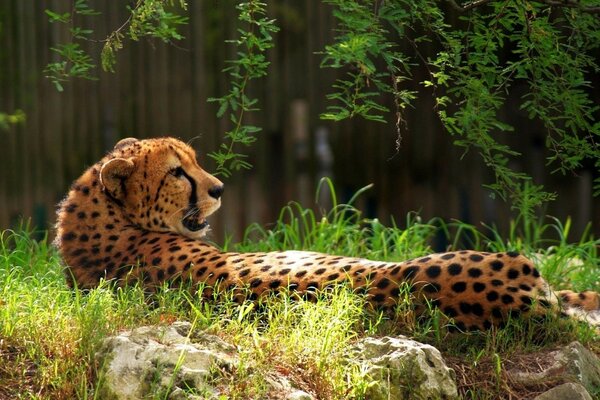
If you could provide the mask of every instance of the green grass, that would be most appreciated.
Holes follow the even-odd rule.
[[[600,340],[593,330],[581,323],[550,317],[543,321],[515,320],[504,330],[456,335],[448,334],[445,320],[438,310],[430,310],[426,318],[417,317],[409,301],[400,304],[394,317],[383,316],[366,308],[364,298],[341,286],[320,294],[317,303],[291,299],[284,294],[267,298],[260,303],[235,304],[225,293],[218,295],[218,301],[202,301],[184,288],[163,288],[149,301],[140,287],[115,288],[105,282],[98,288],[87,292],[73,291],[66,285],[60,258],[45,240],[34,241],[29,230],[0,233],[0,398],[45,399],[95,399],[101,382],[93,357],[103,338],[120,330],[148,324],[165,324],[178,319],[192,321],[196,327],[218,335],[239,348],[241,363],[235,374],[222,375],[217,383],[228,399],[264,398],[268,390],[265,377],[275,371],[286,374],[295,385],[324,399],[362,399],[370,382],[358,367],[344,360],[348,347],[359,338],[368,335],[406,334],[438,347],[461,373],[461,393],[468,399],[496,399],[509,389],[504,373],[504,362],[526,353],[554,347],[576,339],[598,352]],[[518,250],[539,259],[541,272],[555,287],[600,290],[600,242],[587,234],[577,240],[569,239],[570,223],[549,219],[544,221],[516,220],[505,239],[490,227],[477,228],[460,222],[445,224],[438,220],[423,222],[415,215],[409,215],[400,228],[383,226],[378,220],[365,220],[351,202],[337,205],[323,216],[296,204],[285,206],[278,221],[269,229],[255,225],[249,227],[242,242],[234,245],[227,241],[224,247],[238,251],[301,249],[384,260],[401,260],[429,253],[431,240],[439,231],[446,232],[451,248],[462,246],[490,251]]]

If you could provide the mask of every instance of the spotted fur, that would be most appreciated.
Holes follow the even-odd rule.
[[[79,288],[93,288],[102,279],[113,279],[121,284],[140,279],[151,288],[165,280],[182,279],[230,288],[239,288],[238,296],[257,298],[265,293],[285,288],[307,295],[311,292],[336,282],[346,282],[358,290],[364,291],[372,304],[381,308],[392,308],[398,300],[403,282],[410,283],[417,303],[427,299],[455,321],[458,329],[484,329],[503,323],[508,315],[530,311],[532,303],[545,308],[562,301],[566,308],[598,313],[600,302],[598,293],[563,291],[554,296],[532,262],[520,254],[512,252],[494,253],[463,251],[435,254],[400,262],[383,262],[303,251],[291,251],[260,253],[241,253],[222,252],[201,240],[208,230],[206,218],[219,208],[223,184],[199,166],[193,150],[187,145],[173,138],[138,140],[130,138],[120,141],[109,154],[86,171],[73,185],[66,198],[59,206],[56,244],[67,264],[69,277]]]

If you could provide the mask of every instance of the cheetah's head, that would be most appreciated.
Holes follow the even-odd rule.
[[[177,139],[165,138],[138,140],[131,137],[118,142],[106,160],[101,164],[100,179],[104,193],[122,209],[124,216],[133,224],[147,230],[165,232],[175,232],[197,240],[204,236],[209,228],[206,218],[220,207],[223,188],[222,182],[202,169],[197,162],[195,153],[191,147]]]

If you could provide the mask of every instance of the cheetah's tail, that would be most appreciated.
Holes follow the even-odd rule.
[[[600,329],[600,293],[592,291],[576,292],[569,290],[556,291],[556,294],[560,300],[562,310],[568,315],[579,320],[584,321]]]

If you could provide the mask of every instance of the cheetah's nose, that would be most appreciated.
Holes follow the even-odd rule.
[[[215,185],[208,190],[208,194],[212,197],[216,199],[219,199],[221,196],[224,190],[224,185]]]

